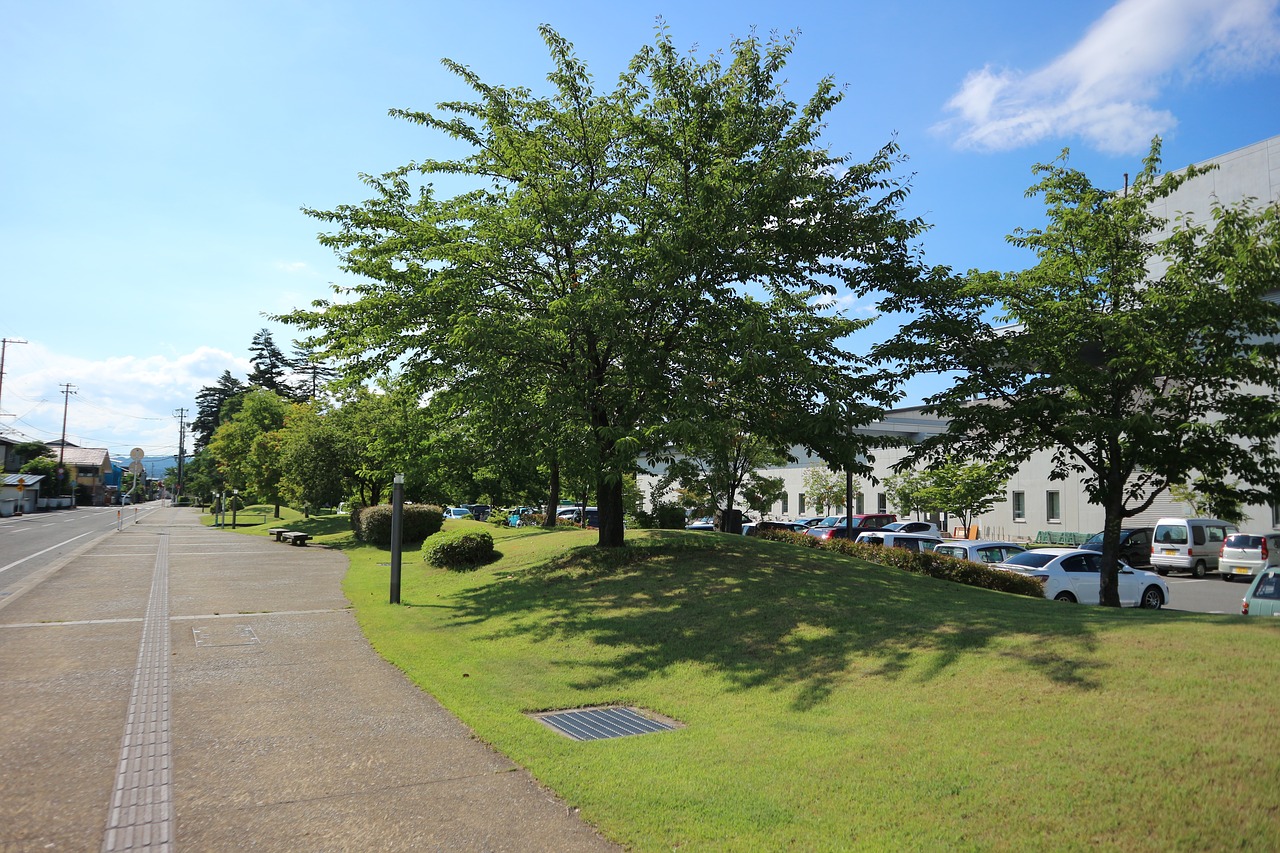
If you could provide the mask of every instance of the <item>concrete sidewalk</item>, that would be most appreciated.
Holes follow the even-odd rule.
[[[27,593],[0,606],[0,850],[455,850],[616,850],[521,769],[477,740],[470,731],[372,651],[361,635],[339,587],[347,559],[320,547],[301,548],[201,527],[195,510],[165,508],[146,514],[138,524],[105,536]]]

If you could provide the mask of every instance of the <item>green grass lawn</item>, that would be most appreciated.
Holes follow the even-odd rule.
[[[477,572],[455,573],[426,567],[416,550],[405,552],[401,606],[390,606],[386,550],[354,547],[344,588],[376,649],[502,752],[529,769],[610,837],[634,849],[1121,849],[1125,850],[1280,849],[1280,753],[1274,734],[1280,707],[1280,620],[1081,607],[979,590],[783,543],[708,533],[634,531],[624,554],[595,552],[595,532],[498,529],[474,522],[447,522],[493,531],[502,558]],[[604,741],[575,743],[527,716],[525,712],[613,703],[638,706],[682,722],[679,731]]]

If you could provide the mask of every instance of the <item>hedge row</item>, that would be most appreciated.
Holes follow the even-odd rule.
[[[832,550],[878,564],[890,566],[910,572],[987,589],[1038,598],[1044,597],[1044,589],[1040,580],[1014,572],[1001,570],[971,561],[932,552],[914,552],[901,548],[852,542],[844,539],[821,540],[806,534],[783,530],[764,529],[759,532],[760,538],[782,541],[803,546]]]
[[[368,507],[353,507],[350,516],[355,537],[361,541],[383,547],[389,547],[391,543],[391,528],[393,508],[390,504]],[[411,544],[422,542],[442,528],[444,516],[441,507],[431,505],[407,504],[402,507],[402,542]]]

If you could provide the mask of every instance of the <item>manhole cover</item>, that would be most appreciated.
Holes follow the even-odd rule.
[[[260,643],[253,629],[249,625],[192,628],[196,647],[233,646],[252,645]]]
[[[613,738],[649,733],[675,730],[679,725],[653,719],[642,714],[634,708],[624,707],[606,707],[548,712],[532,715],[537,719],[566,736],[579,741]]]

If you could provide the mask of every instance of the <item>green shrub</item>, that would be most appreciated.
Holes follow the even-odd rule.
[[[351,528],[357,539],[361,539],[361,535],[360,518],[363,512],[367,508],[364,504],[352,503],[349,508],[349,513],[348,517]]]
[[[372,507],[364,507],[352,511],[353,518],[358,516],[358,522],[353,522],[357,539],[381,547],[389,547],[391,543],[391,531],[393,508],[389,503]],[[443,510],[438,506],[409,504],[402,507],[401,543],[410,544],[421,542],[441,529],[443,522]]]
[[[685,509],[677,504],[659,504],[655,512],[659,529],[684,529],[686,521]]]
[[[494,541],[492,535],[486,531],[463,531],[436,537],[424,551],[424,559],[429,565],[452,570],[471,570],[494,560],[497,556],[493,546]]]
[[[987,589],[1038,598],[1043,597],[1044,591],[1041,581],[1016,572],[1001,570],[971,561],[940,554],[931,551],[917,553],[900,548],[852,542],[844,539],[821,540],[805,534],[767,529],[760,532],[759,537],[813,547],[819,547],[850,555],[876,564],[890,566],[909,572]]]

